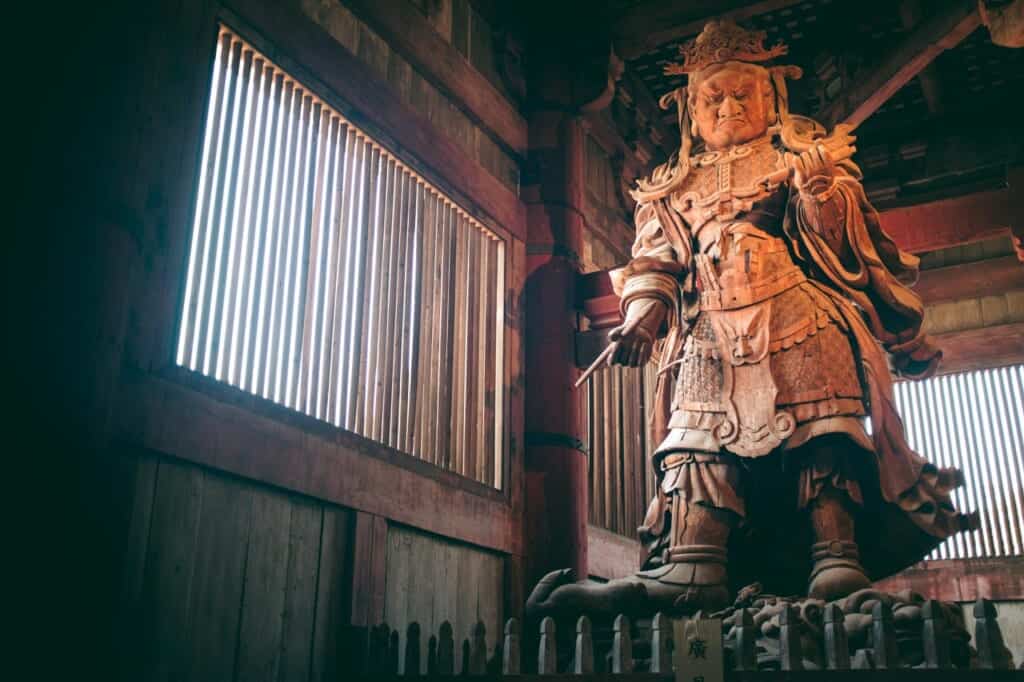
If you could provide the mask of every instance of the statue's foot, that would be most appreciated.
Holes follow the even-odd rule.
[[[814,555],[815,563],[810,576],[808,596],[828,602],[845,597],[859,590],[870,587],[871,583],[858,560],[859,556],[856,545],[851,542],[832,541],[825,543],[819,543],[814,546]]]
[[[730,596],[726,581],[726,574],[723,565],[696,563],[671,563],[658,568],[639,572],[634,578],[645,586],[649,599],[659,610],[679,615],[692,615],[699,611],[708,613],[720,610],[730,604]]]
[[[546,574],[538,583],[527,600],[526,611],[529,616],[536,617],[553,614],[566,614],[574,617],[584,614],[601,614],[616,615],[620,613],[633,614],[644,611],[644,605],[648,600],[644,585],[627,578],[604,583],[586,582],[573,582],[574,572],[570,569],[563,569]]]

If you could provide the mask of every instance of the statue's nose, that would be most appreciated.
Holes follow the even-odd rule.
[[[723,101],[719,110],[719,116],[725,118],[735,115],[741,112],[742,108],[734,97],[726,96]]]

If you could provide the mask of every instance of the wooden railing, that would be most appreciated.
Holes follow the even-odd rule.
[[[555,620],[546,616],[535,631],[522,633],[518,619],[508,619],[499,641],[488,644],[488,634],[480,621],[465,638],[458,638],[446,620],[437,633],[428,635],[414,622],[402,634],[385,624],[371,628],[349,627],[341,644],[349,676],[451,676],[455,675],[548,677],[563,674],[613,676],[617,679],[658,679],[675,673],[680,658],[675,651],[675,622],[661,613],[634,626],[626,616],[619,615],[608,626],[597,630],[586,615],[579,617],[570,631],[559,632]],[[885,670],[932,680],[959,679],[950,675],[970,675],[972,679],[1005,679],[1001,675],[973,677],[980,671],[1005,671],[1010,667],[994,604],[982,598],[974,604],[975,633],[969,671],[954,666],[950,654],[952,638],[945,625],[940,602],[928,601],[921,604],[920,660],[902,661],[891,607],[883,601],[873,606],[867,646],[852,651],[842,609],[834,602],[824,608],[821,658],[825,665],[814,669],[804,663],[807,644],[799,610],[793,605],[784,606],[778,616],[778,652],[766,658],[754,650],[763,625],[755,625],[748,609],[741,610],[732,628],[721,664],[730,678],[763,680],[790,679],[864,679],[857,672],[872,671],[872,679],[886,679]],[[696,623],[708,628],[723,628],[721,619]],[[808,673],[801,677],[792,677],[791,673]]]

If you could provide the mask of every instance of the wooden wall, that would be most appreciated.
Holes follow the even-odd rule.
[[[140,680],[181,679],[259,680],[337,679],[337,648],[343,624],[349,621],[353,515],[352,511],[146,452],[124,463],[134,471],[121,581],[118,627],[119,640],[125,652],[123,677]]]
[[[48,635],[50,646],[39,666],[73,668],[81,677],[93,662],[109,678],[118,666],[125,679],[338,679],[336,653],[341,627],[381,622],[386,602],[402,609],[398,578],[386,589],[389,527],[417,528],[428,541],[391,554],[399,566],[418,566],[442,547],[457,547],[456,572],[466,561],[481,570],[472,611],[496,622],[522,599],[518,568],[522,546],[522,379],[520,297],[525,256],[525,211],[517,195],[519,158],[511,141],[525,139],[525,121],[500,124],[511,108],[507,103],[485,111],[442,93],[443,73],[422,71],[420,94],[412,67],[354,20],[356,42],[347,46],[326,29],[321,11],[341,6],[292,0],[160,0],[148,3],[119,2],[66,14],[75,26],[53,28],[67,49],[50,69],[48,86],[38,92],[39,133],[25,169],[34,190],[19,203],[17,233],[41,237],[23,264],[41,299],[25,327],[38,334],[37,348],[20,362],[28,376],[24,403],[46,405],[26,423],[32,433],[24,458],[41,467],[40,485],[22,485],[42,526],[22,553],[42,587],[24,590],[35,614],[24,630]],[[176,367],[172,359],[185,274],[216,31],[220,20],[238,28],[384,143],[506,240],[505,370],[508,477],[501,491],[467,480],[370,441]],[[495,89],[460,56],[467,82]]]
[[[504,623],[503,610],[504,563],[500,555],[399,526],[390,526],[387,536],[386,582],[384,616],[388,625],[400,631],[400,650],[404,652],[406,627],[415,621],[420,624],[424,647],[429,636],[438,632],[442,622],[447,621],[452,625],[456,646],[456,658],[461,661],[461,642],[470,637],[472,627],[480,620],[486,627],[489,658],[493,653]],[[421,659],[422,673],[426,672],[426,656]],[[404,661],[400,661],[400,671],[404,672]]]

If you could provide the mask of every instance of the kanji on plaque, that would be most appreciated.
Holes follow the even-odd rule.
[[[698,620],[677,620],[674,624],[674,640],[678,643],[675,649],[676,682],[724,682],[724,658],[722,638],[722,619],[700,619]]]

